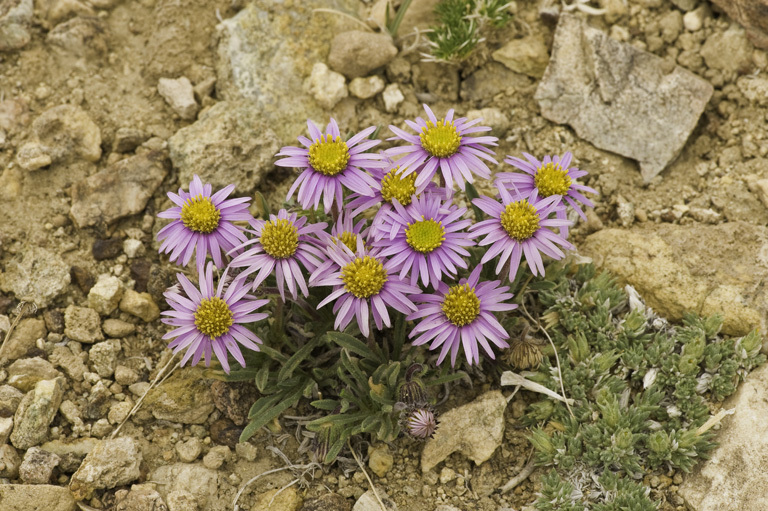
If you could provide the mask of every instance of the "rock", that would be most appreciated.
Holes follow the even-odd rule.
[[[493,60],[502,63],[514,72],[524,74],[534,78],[541,78],[543,75],[549,61],[549,54],[546,46],[542,38],[537,35],[530,35],[521,39],[513,39],[497,50],[492,55]]]
[[[58,455],[46,451],[38,447],[31,447],[25,454],[22,462],[19,468],[19,476],[22,481],[27,484],[46,484],[50,483],[52,478],[54,469],[59,465],[60,459]]]
[[[203,457],[203,463],[205,467],[213,470],[217,470],[228,460],[232,458],[232,453],[229,447],[225,445],[219,445],[211,448],[209,452]]]
[[[149,138],[149,134],[141,130],[133,128],[124,127],[118,129],[115,133],[113,144],[113,151],[119,153],[127,153],[134,150]]]
[[[235,424],[239,426],[244,426],[248,419],[248,414],[251,406],[259,397],[257,389],[249,382],[226,382],[218,380],[214,380],[211,385],[211,391],[214,403],[217,409]]]
[[[369,457],[368,462],[370,469],[379,477],[384,477],[392,467],[394,462],[394,459],[386,444],[379,444],[374,447],[369,447],[368,452]]]
[[[114,319],[110,318],[105,320],[102,324],[102,329],[109,337],[118,338],[122,338],[132,334],[135,332],[135,325],[118,319]]]
[[[103,378],[110,378],[114,373],[121,347],[120,341],[116,339],[110,339],[92,346],[89,352],[89,362],[92,369]]]
[[[31,36],[29,30],[33,15],[33,0],[3,0],[0,3],[0,51],[10,51],[20,49],[30,42]]]
[[[349,85],[349,91],[354,96],[361,99],[369,99],[375,96],[384,90],[385,84],[384,80],[379,75],[373,75],[365,78],[359,77],[352,80]]]
[[[160,78],[157,88],[159,93],[166,101],[173,110],[184,120],[194,120],[198,111],[199,107],[195,100],[193,87],[188,78],[182,76],[177,79]]]
[[[204,183],[211,183],[216,190],[232,184],[236,184],[236,193],[241,194],[251,191],[259,184],[264,176],[274,168],[273,159],[281,144],[274,131],[275,127],[265,121],[261,112],[248,102],[219,102],[201,115],[197,122],[176,132],[169,140],[170,156],[174,166],[179,169],[179,178],[185,189],[195,174],[199,175]]]
[[[55,346],[49,358],[52,363],[56,366],[61,367],[68,376],[76,381],[83,381],[84,375],[87,370],[82,358],[75,354],[66,346]]]
[[[550,63],[535,95],[544,117],[554,122],[570,124],[578,135],[598,147],[639,161],[643,178],[647,182],[657,175],[678,155],[698,120],[713,92],[711,84],[677,65],[670,73],[663,72],[663,59],[607,37],[603,32],[589,27],[576,16],[563,13],[556,31]]]
[[[431,28],[436,25],[438,21],[435,13],[435,9],[441,0],[421,0],[412,3],[404,15],[398,34],[402,35],[411,34],[418,28],[420,32],[424,33],[424,31]]]
[[[90,290],[88,294],[88,306],[99,314],[107,316],[117,309],[119,303],[123,293],[123,282],[117,277],[105,274],[100,276],[97,282]]]
[[[703,27],[704,17],[704,9],[700,8],[690,12],[687,12],[683,17],[683,25],[685,29],[690,32],[695,32],[699,30]]]
[[[53,161],[52,157],[46,153],[46,148],[37,142],[31,142],[22,146],[17,153],[17,162],[21,168],[29,171],[33,171],[51,165]]]
[[[75,511],[76,507],[75,501],[69,491],[64,487],[48,485],[2,484],[0,488],[0,501],[3,505],[3,511]]]
[[[154,388],[148,393],[144,403],[145,409],[150,410],[156,419],[187,424],[203,424],[214,409],[210,389],[210,382],[202,377],[202,370],[196,368],[187,368],[176,371],[164,384]]]
[[[18,300],[32,302],[40,308],[48,307],[53,300],[65,291],[70,282],[69,268],[58,254],[38,246],[29,246],[20,251],[21,259],[14,258],[6,263],[5,270],[0,276],[0,289],[5,292],[12,292]]]
[[[527,76],[512,71],[503,64],[495,62],[488,63],[463,80],[461,84],[460,97],[464,100],[481,102],[485,104],[501,93],[512,94],[516,91],[526,89],[531,86],[532,80]]]
[[[153,151],[127,158],[111,165],[105,169],[71,186],[72,205],[69,213],[78,228],[93,226],[103,222],[109,224],[121,218],[142,212],[151,196],[161,183],[167,174],[167,159],[162,151]]]
[[[695,9],[698,4],[699,0],[671,0],[674,5],[682,10],[687,12]]]
[[[56,370],[50,362],[39,357],[16,360],[7,368],[8,378],[7,383],[12,386],[25,393],[31,390],[40,380],[51,380],[63,375]]]
[[[30,151],[34,154],[47,155],[52,162],[65,162],[75,157],[79,157],[91,162],[97,162],[101,156],[101,134],[99,128],[81,108],[73,105],[66,104],[50,108],[41,114],[32,124],[33,137],[26,151]]]
[[[747,34],[754,45],[764,49],[768,49],[768,18],[765,16],[766,0],[713,0],[713,3],[718,6],[726,12],[730,18],[741,24],[746,30]]]
[[[43,312],[43,318],[48,331],[56,333],[63,333],[65,325],[64,324],[64,317],[62,311],[59,309],[48,309]]]
[[[60,50],[60,52],[76,58],[86,58],[92,60],[103,58],[107,54],[108,48],[105,25],[98,17],[77,17],[55,26],[48,34],[46,40],[52,46]]]
[[[482,124],[491,127],[494,135],[504,135],[510,126],[510,121],[507,115],[499,109],[494,107],[490,107],[477,110],[469,110],[466,115],[467,120],[482,119]]]
[[[202,443],[200,439],[196,437],[192,437],[185,441],[180,441],[176,443],[175,448],[180,460],[185,463],[190,463],[196,460],[202,452]]]
[[[133,259],[140,256],[144,255],[145,249],[144,244],[140,240],[134,239],[126,239],[123,243],[123,251],[129,259]]]
[[[198,505],[197,500],[194,495],[189,492],[182,490],[178,490],[169,492],[166,498],[168,509],[170,511],[198,511]]]
[[[339,101],[348,96],[348,93],[344,76],[331,70],[323,63],[316,63],[313,67],[310,75],[304,85],[308,92],[313,96],[320,106],[326,109],[332,109]]]
[[[252,511],[299,511],[303,503],[303,499],[295,488],[290,487],[281,492],[277,489],[269,490],[257,496],[254,505],[249,509]]]
[[[426,91],[436,98],[453,102],[459,100],[460,83],[459,70],[456,66],[444,63],[436,62],[421,62],[412,66],[412,79],[415,89],[420,92]]]
[[[234,424],[231,420],[224,418],[213,422],[210,427],[210,435],[211,439],[215,444],[224,445],[235,449],[239,441],[243,428]]]
[[[115,493],[115,510],[122,511],[164,511],[167,509],[164,501],[152,484],[143,484],[139,485],[132,485],[130,491],[126,490],[120,490]]]
[[[425,444],[421,458],[421,467],[423,472],[427,472],[454,452],[460,452],[479,465],[490,459],[496,449],[502,443],[505,423],[504,418],[504,412],[507,403],[500,391],[491,391],[480,396],[470,403],[448,411],[440,417],[440,424],[434,437]]]
[[[359,498],[352,509],[352,511],[382,511],[381,505],[372,490],[368,490]],[[386,511],[397,511],[398,508],[395,502],[391,500],[381,487],[377,487],[377,492],[379,497],[386,508]]]
[[[741,77],[737,80],[737,85],[739,89],[745,97],[747,99],[754,104],[762,106],[768,106],[768,78],[758,75],[754,76],[750,75]]]
[[[5,344],[3,352],[3,356],[0,360],[0,364],[23,357],[36,349],[37,340],[46,338],[47,333],[44,321],[36,318],[25,318],[20,321]],[[1,279],[3,274],[0,274]]]
[[[682,14],[676,10],[671,10],[659,19],[659,26],[661,29],[661,36],[663,41],[668,44],[674,43],[683,28]]]
[[[360,3],[355,0],[304,0],[293,4],[290,9],[266,0],[251,1],[233,17],[225,20],[217,26],[219,38],[216,64],[217,80],[216,84],[217,96],[230,103],[228,108],[242,109],[244,104],[254,112],[247,114],[257,121],[245,126],[248,131],[257,135],[247,137],[255,140],[269,128],[278,136],[278,148],[286,143],[295,143],[296,136],[306,130],[306,119],[324,119],[326,115],[313,98],[303,90],[302,86],[314,63],[324,61],[331,38],[351,24],[341,16],[318,15],[314,10],[320,8],[356,13]],[[250,190],[246,182],[230,181],[240,185],[237,190]],[[271,163],[275,151],[264,149]]]
[[[74,305],[69,305],[65,311],[65,335],[73,340],[84,343],[91,344],[104,339],[100,324],[100,318],[98,312],[90,308],[84,307],[78,307]]]
[[[100,261],[115,258],[121,254],[122,250],[122,241],[118,236],[105,239],[95,239],[92,246],[92,254],[95,260]]]
[[[605,229],[589,236],[580,247],[581,253],[592,258],[597,265],[610,271],[622,282],[631,284],[655,312],[672,321],[680,321],[685,312],[692,311],[704,316],[722,314],[724,318],[722,331],[729,335],[744,335],[757,326],[765,332],[768,307],[768,291],[758,285],[768,266],[768,228],[743,222],[729,222],[717,225],[687,225],[663,224],[635,226],[629,229]],[[755,257],[743,257],[752,253]]]
[[[200,509],[206,509],[206,505],[210,496],[215,496],[217,492],[218,480],[217,472],[206,468],[200,464],[175,463],[170,465],[160,466],[152,472],[149,479],[158,483],[158,489],[162,496],[167,499],[170,494],[180,491],[193,495]]]
[[[18,472],[21,461],[15,449],[9,445],[5,444],[0,446],[0,478],[16,479],[18,476]],[[5,501],[0,500],[0,504]],[[4,486],[0,485],[0,489]]]
[[[371,71],[387,65],[397,54],[397,49],[394,45],[391,37],[387,34],[369,32],[356,30],[338,33],[333,39],[328,57],[328,63],[331,68],[349,78],[354,78],[368,75]]]
[[[92,17],[96,14],[92,8],[78,0],[36,0],[36,13],[41,19],[42,25],[49,30],[55,26],[60,22],[74,15],[82,15]]]
[[[745,31],[740,27],[734,25],[724,32],[715,31],[709,36],[702,46],[700,52],[709,68],[742,74],[748,73],[753,66],[752,59],[753,46],[747,39]]]
[[[134,289],[138,292],[149,292],[153,298],[157,303],[163,303],[164,299],[163,294],[167,287],[174,284],[174,281],[170,280],[171,275],[176,280],[172,270],[157,264],[153,265],[148,259],[142,258],[132,262],[130,269],[131,278],[135,281]],[[150,284],[158,284],[157,288]],[[157,280],[158,276],[164,277]],[[159,290],[162,286],[162,291]],[[170,283],[165,284],[166,281]]]
[[[136,316],[146,322],[152,322],[160,316],[160,311],[149,293],[139,293],[127,288],[119,305],[120,310]]]
[[[128,436],[115,439],[102,441],[88,453],[81,466],[73,475],[70,481],[69,488],[76,500],[89,499],[96,489],[109,489],[131,483],[140,477],[140,465],[143,458],[137,442]]]
[[[5,444],[8,440],[12,431],[13,427],[13,416],[7,417],[0,417],[0,445]]]
[[[768,447],[768,424],[765,420],[768,406],[764,398],[768,385],[768,366],[764,365],[750,373],[745,383],[741,384],[736,393],[725,402],[723,409],[735,409],[735,414],[722,420],[723,425],[715,439],[719,444],[711,454],[709,459],[697,465],[690,474],[686,476],[678,492],[684,499],[688,507],[695,511],[718,510],[760,511],[765,509],[765,495],[768,490],[768,481],[765,477],[766,461],[760,454]],[[749,449],[744,449],[744,445],[750,445]]]
[[[405,98],[399,87],[395,82],[391,84],[387,85],[382,93],[382,97],[386,111],[391,113],[396,112],[399,105],[403,102]]]
[[[83,293],[87,295],[91,288],[95,283],[95,278],[85,269],[81,267],[77,266],[72,266],[70,270],[70,274],[71,278],[78,286]]]
[[[19,405],[14,417],[14,429],[10,437],[11,442],[17,449],[27,449],[43,442],[48,437],[48,427],[53,420],[61,403],[64,391],[65,378],[57,378],[53,380],[44,380],[37,383],[34,389],[26,394]]]
[[[113,432],[113,427],[109,422],[108,418],[103,418],[98,420],[92,425],[91,432],[92,435],[97,438],[104,438],[108,435]],[[103,414],[105,412],[99,412]],[[110,403],[106,403],[107,405]]]
[[[10,385],[0,385],[0,417],[12,417],[15,413],[24,395],[21,391]]]
[[[328,493],[319,497],[306,500],[300,511],[352,511],[352,505],[349,500],[336,493]]]
[[[128,418],[133,407],[133,403],[128,400],[124,401],[118,402],[112,404],[107,415],[107,419],[111,425],[116,425],[120,424]]]
[[[101,419],[107,415],[107,411],[110,407],[112,403],[112,394],[108,389],[103,380],[98,380],[91,389],[87,399],[83,414],[86,419],[93,420]],[[109,426],[109,422],[105,420],[107,428]],[[93,436],[101,436],[95,434]]]

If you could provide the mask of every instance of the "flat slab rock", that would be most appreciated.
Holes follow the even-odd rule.
[[[76,509],[75,501],[68,489],[64,487],[44,484],[0,484],[0,508],[4,511],[72,511]]]
[[[679,66],[666,70],[662,58],[609,38],[604,32],[590,27],[576,16],[563,13],[556,30],[549,64],[535,95],[544,117],[556,123],[569,124],[579,136],[598,147],[638,161],[644,181],[649,182],[677,157],[713,93],[712,84]]]
[[[723,332],[730,335],[744,335],[758,326],[764,333],[768,316],[768,291],[762,283],[768,269],[768,228],[737,221],[714,225],[685,225],[665,224],[637,226],[630,229],[604,229],[589,236],[579,247],[580,253],[592,258],[598,266],[609,270],[623,282],[634,286],[649,306],[662,316],[678,322],[686,311],[691,311],[707,316],[718,313],[724,316]]]
[[[764,365],[751,373],[735,394],[724,403],[724,409],[735,409],[734,415],[723,419],[721,429],[715,439],[719,444],[709,460],[699,464],[690,475],[686,477],[678,492],[693,511],[765,511],[768,492],[768,458],[766,454],[768,450],[768,401],[764,398],[768,392],[768,365]]]

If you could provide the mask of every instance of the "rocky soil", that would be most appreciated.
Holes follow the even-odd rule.
[[[218,187],[234,182],[240,195],[263,194],[273,206],[282,202],[294,174],[274,166],[274,153],[301,133],[307,117],[321,125],[332,115],[351,132],[372,125],[399,125],[422,113],[421,104],[486,120],[500,140],[498,156],[574,152],[578,166],[591,172],[585,184],[597,188],[596,207],[571,233],[581,253],[635,286],[657,313],[677,321],[685,310],[726,315],[724,331],[737,336],[766,325],[768,253],[768,54],[754,46],[744,29],[708,0],[600,0],[604,14],[592,15],[556,3],[510,2],[512,22],[486,39],[471,58],[457,66],[423,61],[424,30],[432,24],[435,0],[415,0],[395,40],[374,30],[382,21],[382,1],[335,0],[0,0],[0,336],[22,315],[0,352],[0,509],[30,510],[112,509],[231,510],[238,490],[250,479],[281,468],[250,483],[239,498],[240,509],[359,511],[379,509],[364,473],[351,457],[330,470],[309,466],[294,411],[243,445],[236,442],[254,395],[250,386],[212,382],[197,367],[180,370],[149,393],[136,414],[130,411],[169,359],[159,318],[165,288],[173,282],[174,267],[156,253],[157,212],[170,206],[165,192],[186,185],[195,173]],[[440,408],[444,416],[480,416],[483,427],[447,419],[439,438],[424,445],[402,440],[393,445],[359,445],[368,472],[390,508],[410,511],[519,510],[535,500],[537,473],[506,494],[499,489],[526,465],[531,449],[517,420],[533,396],[521,391],[508,406],[501,392],[477,375],[473,385],[459,384]],[[681,474],[659,474],[647,482],[665,510],[726,509],[700,489],[715,481],[731,509],[759,510],[765,491],[741,492],[738,488],[761,488],[766,461],[740,462],[740,450],[767,422],[759,419],[767,380],[763,375],[733,399],[738,413],[724,421],[723,450],[684,482]]]

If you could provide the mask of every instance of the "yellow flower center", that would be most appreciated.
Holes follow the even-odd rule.
[[[339,237],[334,238],[334,241],[340,241],[346,246],[354,253],[357,249],[357,234],[347,231],[343,231]]]
[[[264,224],[261,235],[260,242],[266,253],[276,259],[282,259],[290,257],[296,252],[298,244],[298,231],[291,221],[284,219],[277,219]]]
[[[520,201],[508,204],[500,217],[501,224],[510,237],[518,241],[523,241],[530,238],[539,228],[539,217],[536,208],[525,199]]]
[[[339,136],[334,140],[329,133],[325,138],[315,139],[315,143],[310,146],[308,156],[311,167],[316,171],[328,176],[333,176],[344,170],[349,162],[350,156],[347,144]]]
[[[431,219],[425,220],[422,215],[422,220],[409,224],[405,231],[407,243],[415,250],[421,253],[429,253],[440,247],[445,239],[444,235],[445,231],[441,223]]]
[[[550,162],[538,168],[537,172],[534,178],[534,182],[540,196],[544,197],[548,197],[552,195],[565,195],[568,191],[572,183],[571,179],[567,174],[568,170],[563,168],[558,164]]]
[[[361,258],[359,257],[342,268],[341,279],[345,285],[346,290],[359,298],[366,298],[379,293],[388,279],[386,271],[380,261],[370,256],[365,256]]]
[[[233,314],[228,305],[224,300],[218,297],[200,300],[201,301],[194,315],[195,319],[195,325],[199,332],[212,339],[217,338],[227,333],[233,323]]]
[[[426,122],[427,127],[422,129],[420,137],[422,146],[430,155],[443,158],[451,156],[458,151],[462,138],[459,134],[453,122],[446,123],[444,118],[435,125],[430,121]]]
[[[221,214],[209,197],[203,197],[201,194],[196,196],[188,198],[183,204],[180,217],[184,226],[193,231],[206,234],[211,232],[217,228],[220,222]]]
[[[388,172],[381,181],[381,192],[383,200],[390,203],[395,199],[402,205],[405,206],[410,205],[412,196],[416,191],[415,183],[416,179],[416,174],[415,172],[403,177],[399,172],[399,166]]]
[[[480,300],[475,293],[475,288],[470,288],[468,284],[452,286],[442,303],[442,310],[450,322],[459,327],[470,323],[480,314]]]

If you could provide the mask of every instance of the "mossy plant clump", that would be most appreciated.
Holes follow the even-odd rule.
[[[649,498],[650,490],[635,482],[654,470],[690,470],[715,447],[710,417],[720,402],[733,393],[750,370],[766,360],[760,352],[761,337],[756,330],[739,339],[720,337],[721,317],[700,318],[694,315],[686,315],[682,326],[673,326],[644,306],[632,289],[622,290],[608,273],[597,274],[593,265],[567,266],[549,265],[545,281],[538,283],[540,302],[547,308],[542,316],[560,356],[563,384],[568,398],[574,399],[569,410],[564,403],[545,399],[531,405],[522,422],[533,429],[530,437],[539,464],[556,469],[543,478],[542,496],[535,503],[538,510],[641,510],[657,508]],[[545,359],[537,372],[525,376],[559,393],[558,369]]]

